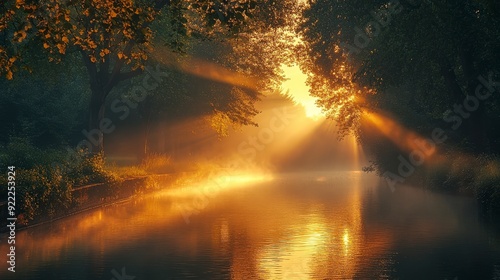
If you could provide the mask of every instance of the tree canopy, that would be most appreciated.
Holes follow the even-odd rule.
[[[454,109],[453,104],[462,104],[466,98],[471,98],[480,84],[479,76],[488,77],[492,71],[497,71],[499,60],[498,50],[500,41],[498,7],[490,1],[395,1],[312,1],[304,13],[300,28],[307,54],[303,60],[303,68],[313,73],[309,80],[312,87],[312,94],[319,97],[319,102],[346,132],[358,129],[362,110],[384,110],[395,115],[401,122],[421,130],[425,127],[434,126],[443,119],[443,113]],[[460,130],[460,134],[467,138],[467,145],[480,149],[486,147],[485,139],[492,136],[489,128],[483,126],[485,117],[494,115],[499,99],[495,96],[481,103],[478,109]]]
[[[91,0],[86,1],[56,0],[39,1],[11,0],[0,3],[0,75],[12,80],[19,71],[33,71],[33,54],[43,54],[51,61],[58,63],[62,61],[70,54],[79,53],[88,75],[90,92],[88,127],[89,131],[98,130],[105,114],[104,105],[110,93],[119,83],[142,74],[147,61],[158,44],[182,55],[187,53],[193,40],[218,41],[226,45],[230,52],[214,61],[239,73],[250,75],[259,76],[257,87],[263,89],[277,83],[280,79],[279,66],[290,58],[284,53],[279,51],[282,46],[289,43],[286,32],[297,13],[295,1],[288,0],[274,1],[197,1],[143,0],[133,1],[127,0],[113,1]],[[232,113],[228,115],[233,122],[249,123],[246,117],[239,117],[238,107],[231,107]],[[98,150],[103,150],[103,135],[101,131],[99,139]]]

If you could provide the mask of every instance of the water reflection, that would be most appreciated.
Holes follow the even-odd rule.
[[[190,217],[190,223],[186,224],[179,206],[197,197],[198,192],[194,186],[187,186],[183,189],[160,192],[124,203],[89,212],[17,233],[18,271],[15,276],[0,270],[0,279],[111,279],[110,271],[126,266],[129,274],[141,279],[312,279],[409,279],[433,275],[435,279],[451,279],[458,275],[474,275],[491,276],[495,264],[499,265],[498,245],[490,245],[491,239],[474,218],[473,204],[467,199],[430,194],[414,189],[402,188],[393,193],[377,186],[378,179],[357,172],[319,173],[293,174],[273,177],[272,181],[262,180],[257,184],[227,187],[209,197],[203,209]],[[8,249],[3,242],[0,246],[1,253]]]
[[[280,240],[274,244],[268,244],[260,248],[257,258],[258,264],[257,270],[261,279],[310,279],[315,272],[315,264],[327,261],[326,257],[322,259],[320,258],[327,255],[329,239],[329,233],[324,221],[320,221],[321,217],[316,216],[310,217],[310,223],[293,228],[289,234],[291,238]]]
[[[349,176],[337,174],[327,176],[315,173],[308,178],[303,183],[320,182],[320,187],[313,192],[304,191],[299,188],[307,188],[307,184],[297,184],[301,187],[285,185],[287,192],[268,196],[274,198],[279,197],[280,201],[269,202],[272,207],[273,212],[260,215],[259,224],[274,225],[274,230],[266,232],[266,235],[256,242],[257,249],[247,252],[239,252],[252,254],[243,258],[248,259],[256,258],[256,266],[250,268],[248,264],[240,265],[233,264],[232,279],[242,279],[253,276],[248,274],[249,269],[258,271],[253,279],[322,279],[334,276],[338,278],[351,278],[355,275],[358,260],[362,255],[362,227],[360,197],[359,190],[363,187],[370,187],[366,183],[371,182],[365,179],[365,185],[361,187],[361,174],[352,172]],[[308,202],[306,204],[297,202],[296,194]],[[280,178],[287,182],[298,179],[291,177]],[[343,185],[341,181],[349,181],[350,185]],[[238,248],[244,244],[235,244]],[[317,201],[318,196],[324,199]]]

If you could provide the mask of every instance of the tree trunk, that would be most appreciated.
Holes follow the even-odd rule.
[[[91,61],[88,53],[84,50],[80,49],[81,55],[89,75],[91,91],[92,92],[89,111],[89,125],[86,137],[93,147],[92,152],[104,152],[104,134],[101,130],[101,123],[104,118],[106,98],[111,91],[118,83],[132,78],[142,73],[141,67],[127,72],[122,72],[126,63],[124,59],[120,58],[116,60],[112,67],[110,61],[112,56],[109,54],[106,55],[104,61],[100,62],[98,67],[96,62]],[[153,7],[156,11],[160,11],[165,6],[170,5],[170,0],[154,0]],[[123,52],[126,56],[130,56],[132,49],[136,43],[134,39],[127,42]],[[148,26],[149,22],[143,24],[144,28]]]
[[[89,119],[87,140],[91,143],[93,148],[91,152],[96,153],[104,152],[104,134],[101,128],[101,121],[103,120],[105,112],[105,97],[108,95],[105,91],[93,88],[92,87],[92,92],[91,99],[89,107]]]
[[[96,63],[91,62],[88,55],[85,51],[81,50],[82,56],[89,75],[91,94],[91,98],[89,106],[88,131],[84,131],[86,140],[90,142],[92,146],[92,153],[97,153],[104,152],[104,135],[106,132],[103,133],[102,129],[108,129],[101,127],[105,114],[105,104],[106,98],[114,87],[120,82],[134,77],[142,73],[141,69],[123,73],[120,71],[123,67],[123,62],[119,60],[115,64],[112,71],[109,73],[110,58],[98,66]]]

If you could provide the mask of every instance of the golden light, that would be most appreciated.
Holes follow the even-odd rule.
[[[230,175],[222,174],[223,172],[220,172],[221,174],[217,174],[195,182],[190,181],[186,182],[181,181],[176,184],[184,185],[173,189],[169,189],[159,192],[159,196],[184,197],[191,197],[194,195],[205,194],[209,196],[212,196],[222,191],[232,189],[242,188],[257,183],[270,181],[274,179],[271,174],[262,172],[262,173],[255,172],[253,173],[243,173]]]
[[[350,240],[349,231],[346,227],[344,230],[344,232],[342,237],[343,243],[344,255],[347,256],[349,256],[349,250]]]
[[[165,48],[155,48],[153,55],[161,63],[179,71],[214,81],[220,82],[236,86],[242,86],[254,90],[258,90],[258,80],[255,78],[222,66],[216,63],[194,57],[187,57],[181,60],[177,60],[178,56]]]
[[[355,136],[349,134],[348,139],[349,143],[351,147],[352,154],[354,161],[354,166],[355,170],[359,170],[361,166],[361,162],[364,162],[365,160],[363,151]]]
[[[282,83],[282,88],[292,96],[294,100],[305,108],[306,113],[307,117],[311,118],[316,120],[324,117],[322,110],[315,104],[316,98],[309,96],[309,87],[306,83],[307,75],[303,73],[299,67],[295,65],[291,67],[287,66],[282,66],[285,75],[286,81]]]
[[[348,229],[344,229],[343,240],[345,248],[346,247],[349,245],[349,234]]]
[[[327,263],[328,249],[328,228],[325,219],[317,215],[310,216],[311,221],[309,224],[305,224],[300,228],[292,228],[302,233],[293,238],[276,244],[270,244],[262,249],[258,255],[258,268],[260,279],[306,280],[312,279],[314,274],[318,273],[323,274],[327,274],[323,271],[318,271],[317,263]],[[281,258],[282,255],[286,255],[286,258]],[[277,267],[281,268],[278,270],[274,269]]]
[[[419,143],[427,140],[417,133],[405,127],[394,120],[380,113],[370,112],[365,112],[365,119],[372,123],[384,136],[390,140],[401,149],[405,151],[410,152],[416,150],[420,150]],[[424,155],[427,157],[432,156],[436,150],[430,152]]]

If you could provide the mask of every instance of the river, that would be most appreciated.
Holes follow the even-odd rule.
[[[0,279],[104,279],[108,280],[199,279],[301,279],[500,279],[500,237],[480,221],[474,200],[470,198],[433,193],[420,188],[401,186],[392,191],[373,175],[357,172],[316,172],[275,175],[258,180],[229,180],[227,185],[200,196],[195,187],[171,188],[116,204],[89,211],[50,223],[16,232],[16,273],[8,272],[5,264],[0,274]],[[8,248],[3,235],[0,250],[5,259]]]

